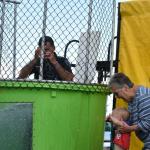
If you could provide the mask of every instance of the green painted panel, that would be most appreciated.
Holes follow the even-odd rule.
[[[103,148],[104,121],[105,114],[106,96],[107,92],[97,91],[79,90],[71,90],[60,88],[53,88],[25,87],[4,87],[4,86],[0,88],[0,103],[32,103],[32,119],[33,117],[32,124],[33,124],[32,131],[32,150],[102,150]],[[7,148],[4,149],[7,150]]]

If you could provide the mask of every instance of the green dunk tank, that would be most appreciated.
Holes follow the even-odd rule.
[[[0,84],[0,146],[2,150],[103,150],[104,123],[106,107],[106,95],[109,93],[106,87],[102,85],[85,85],[70,83],[43,83],[23,81],[1,81]]]
[[[1,13],[0,22],[0,150],[103,150],[104,132],[106,108],[106,97],[110,93],[106,85],[114,69],[113,59],[115,59],[113,50],[114,46],[115,8],[115,0],[0,0]],[[25,74],[21,77],[22,69],[25,70]],[[49,36],[51,40],[46,40],[45,36]],[[44,77],[45,72],[49,74]],[[71,69],[73,74],[70,77]],[[59,81],[55,80],[62,79]]]

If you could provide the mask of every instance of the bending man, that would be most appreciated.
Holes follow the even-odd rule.
[[[135,85],[132,82],[125,74],[121,73],[117,73],[110,79],[109,86],[111,90],[114,94],[116,97],[121,98],[126,102],[128,103],[128,110],[130,113],[130,121],[131,125],[124,124],[120,127],[119,131],[124,132],[130,132],[135,131],[137,137],[144,143],[144,147],[143,150],[150,150],[150,89],[143,86]]]

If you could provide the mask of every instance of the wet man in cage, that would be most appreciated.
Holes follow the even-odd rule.
[[[43,68],[43,79],[46,80],[57,80],[72,81],[74,76],[71,69],[71,65],[67,59],[63,57],[57,56],[55,52],[55,47],[54,42],[52,38],[48,36],[44,36],[43,40],[42,37],[39,39],[38,46],[39,46],[35,51],[35,55],[33,59],[26,65],[21,69],[18,79],[24,79],[28,77],[29,75],[34,74],[34,78],[37,79],[39,79],[40,71],[40,63],[42,46],[42,42],[44,39],[44,51]]]

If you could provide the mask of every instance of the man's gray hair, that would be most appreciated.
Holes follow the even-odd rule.
[[[115,74],[111,77],[111,78],[109,82],[109,87],[112,87],[113,85],[118,88],[122,88],[126,85],[130,88],[132,88],[134,84],[133,84],[129,78],[129,77],[122,73],[117,73]]]

